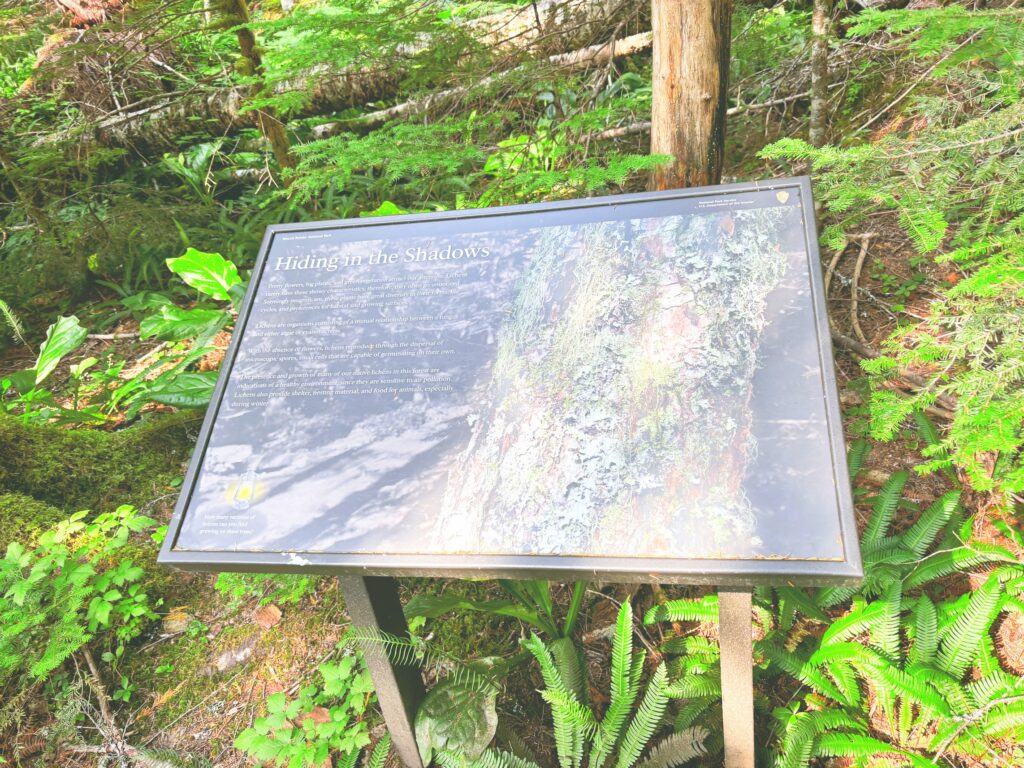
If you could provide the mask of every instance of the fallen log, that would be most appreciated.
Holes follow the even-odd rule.
[[[390,121],[405,118],[414,114],[422,113],[457,100],[475,90],[487,88],[523,71],[524,67],[517,67],[483,79],[471,87],[457,87],[434,92],[425,96],[372,112],[350,121],[338,121],[315,126],[313,133],[316,138],[323,138],[348,130],[359,132],[367,132],[381,126]],[[567,71],[605,64],[614,58],[628,56],[650,47],[652,43],[651,32],[644,32],[621,39],[587,47],[579,50],[552,55],[546,60],[551,66]]]
[[[241,128],[255,125],[256,113],[244,111],[246,88],[239,86],[210,89],[199,88],[157,95],[124,107],[94,122],[41,138],[38,143],[43,144],[75,139],[85,148],[91,146],[128,148],[144,156],[153,156],[177,148],[177,138],[187,134],[214,137],[221,137]],[[612,14],[621,13],[625,4],[610,9],[603,0],[547,0],[463,23],[486,45],[513,50],[550,53],[593,39],[598,31],[606,29]],[[278,83],[274,90],[279,95],[302,92],[307,96],[304,106],[293,114],[297,117],[323,115],[395,97],[405,73],[400,66],[361,66],[338,72],[318,66],[290,80]],[[400,59],[410,60],[429,46],[429,40],[425,39],[400,50]]]

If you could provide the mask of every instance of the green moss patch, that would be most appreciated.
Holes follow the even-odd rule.
[[[0,416],[0,491],[22,494],[67,512],[87,509],[98,511],[124,503],[145,504],[180,474],[192,448],[199,426],[200,415],[193,412],[154,415],[128,429],[112,432],[82,429],[68,430],[50,426],[27,425],[12,417]]]
[[[0,493],[0,557],[5,552],[8,544],[13,540],[17,540],[24,544],[30,544],[43,532],[66,517],[65,511],[21,493]]]

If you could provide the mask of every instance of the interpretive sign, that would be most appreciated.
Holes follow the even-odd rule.
[[[861,575],[836,395],[809,183],[796,179],[515,207],[270,227],[265,239],[161,557],[161,563],[224,570],[305,570],[409,575],[571,577],[720,584],[847,582]]]

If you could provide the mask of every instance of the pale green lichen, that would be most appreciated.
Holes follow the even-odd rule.
[[[524,273],[509,318],[499,338],[498,358],[489,383],[478,392],[470,443],[450,475],[437,536],[447,550],[702,557],[757,552],[755,518],[741,486],[754,447],[750,429],[750,396],[767,296],[780,280],[788,263],[778,244],[784,209],[770,208],[544,229],[538,235],[537,250]]]

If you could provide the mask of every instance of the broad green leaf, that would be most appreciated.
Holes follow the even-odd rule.
[[[422,616],[428,618],[435,618],[454,610],[469,610],[511,617],[536,625],[540,622],[538,614],[511,600],[472,601],[456,595],[416,595],[406,604],[404,611],[407,618]]]
[[[225,259],[218,253],[202,252],[189,247],[183,256],[166,260],[170,270],[181,277],[187,284],[204,294],[217,300],[230,301],[230,288],[242,282],[233,263]]]
[[[75,349],[84,341],[87,335],[86,329],[81,326],[76,316],[61,317],[49,327],[34,367],[35,372],[34,381],[35,385],[39,384],[52,373],[62,358]]]
[[[212,326],[224,324],[228,315],[222,310],[197,308],[193,309],[184,309],[171,305],[163,305],[156,313],[145,318],[140,325],[140,338],[145,339],[155,336],[163,340],[176,341],[197,337],[209,330]]]
[[[180,373],[165,382],[161,382],[148,391],[148,399],[160,403],[177,407],[199,407],[207,405],[211,399],[217,375],[214,371],[193,373]]]
[[[445,750],[462,754],[471,761],[477,759],[492,740],[497,728],[496,696],[493,690],[483,691],[451,679],[445,679],[431,689],[417,712],[415,723],[416,738],[424,764],[428,764],[434,752]]]

